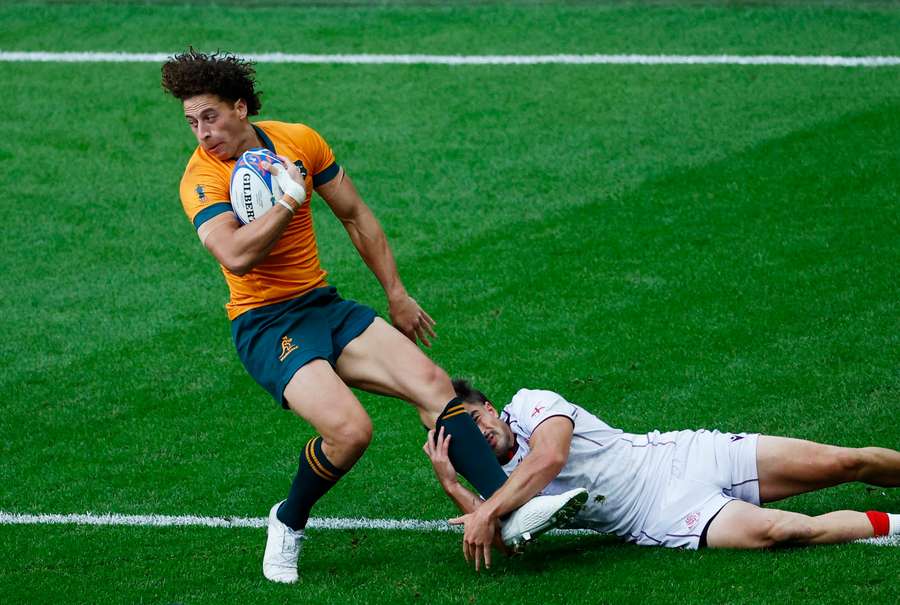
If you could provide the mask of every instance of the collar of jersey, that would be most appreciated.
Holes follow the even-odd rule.
[[[277,153],[274,145],[271,140],[268,136],[260,127],[255,124],[251,124],[253,127],[256,133],[266,148],[273,153]]]
[[[273,143],[266,133],[259,127],[255,124],[250,123],[259,138],[262,142],[266,149],[272,152],[273,154],[277,154],[275,147]],[[239,158],[233,157],[232,160],[236,160]]]
[[[517,452],[519,448],[518,442],[515,438],[515,433],[513,433],[514,440],[514,444],[503,457],[499,459],[500,463],[504,465],[510,462]],[[509,427],[509,423],[507,419],[507,424]]]

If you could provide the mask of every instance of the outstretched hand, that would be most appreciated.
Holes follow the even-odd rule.
[[[415,343],[418,339],[427,347],[432,346],[429,337],[437,337],[434,329],[435,321],[419,305],[412,297],[405,295],[399,299],[389,302],[389,313],[393,326]]]
[[[436,435],[434,429],[428,431],[427,439],[423,447],[424,452],[428,455],[437,478],[445,491],[458,483],[457,473],[450,460],[448,451],[451,435],[445,435],[443,426],[441,426]]]
[[[491,564],[491,546],[498,529],[497,521],[486,513],[482,507],[471,513],[449,520],[450,525],[464,525],[463,548],[464,556],[467,562],[474,560],[475,570],[480,571],[482,560],[484,563],[484,567],[489,569]]]

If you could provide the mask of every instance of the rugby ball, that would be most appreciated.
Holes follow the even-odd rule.
[[[283,193],[271,174],[260,167],[260,163],[264,161],[274,164],[284,165],[271,151],[261,148],[254,148],[244,152],[237,161],[232,171],[230,185],[230,199],[233,210],[240,222],[245,225],[262,216],[282,197]]]

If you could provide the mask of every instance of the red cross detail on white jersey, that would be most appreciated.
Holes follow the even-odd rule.
[[[535,407],[531,415],[531,417],[538,415],[544,408],[545,410],[545,406],[538,406],[536,407]]]

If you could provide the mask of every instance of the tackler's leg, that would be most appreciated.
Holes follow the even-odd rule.
[[[712,548],[758,549],[779,546],[825,544],[837,544],[874,536],[900,533],[900,516],[871,511],[867,513],[846,510],[833,512],[813,517],[793,512],[764,508],[739,500],[734,500],[726,505],[712,521],[707,531],[707,545]]]
[[[799,439],[760,435],[757,447],[757,468],[759,476],[760,499],[763,503],[775,501],[798,494],[816,490],[848,482],[857,481],[885,487],[900,487],[900,452],[881,447],[848,448],[822,444]]]

